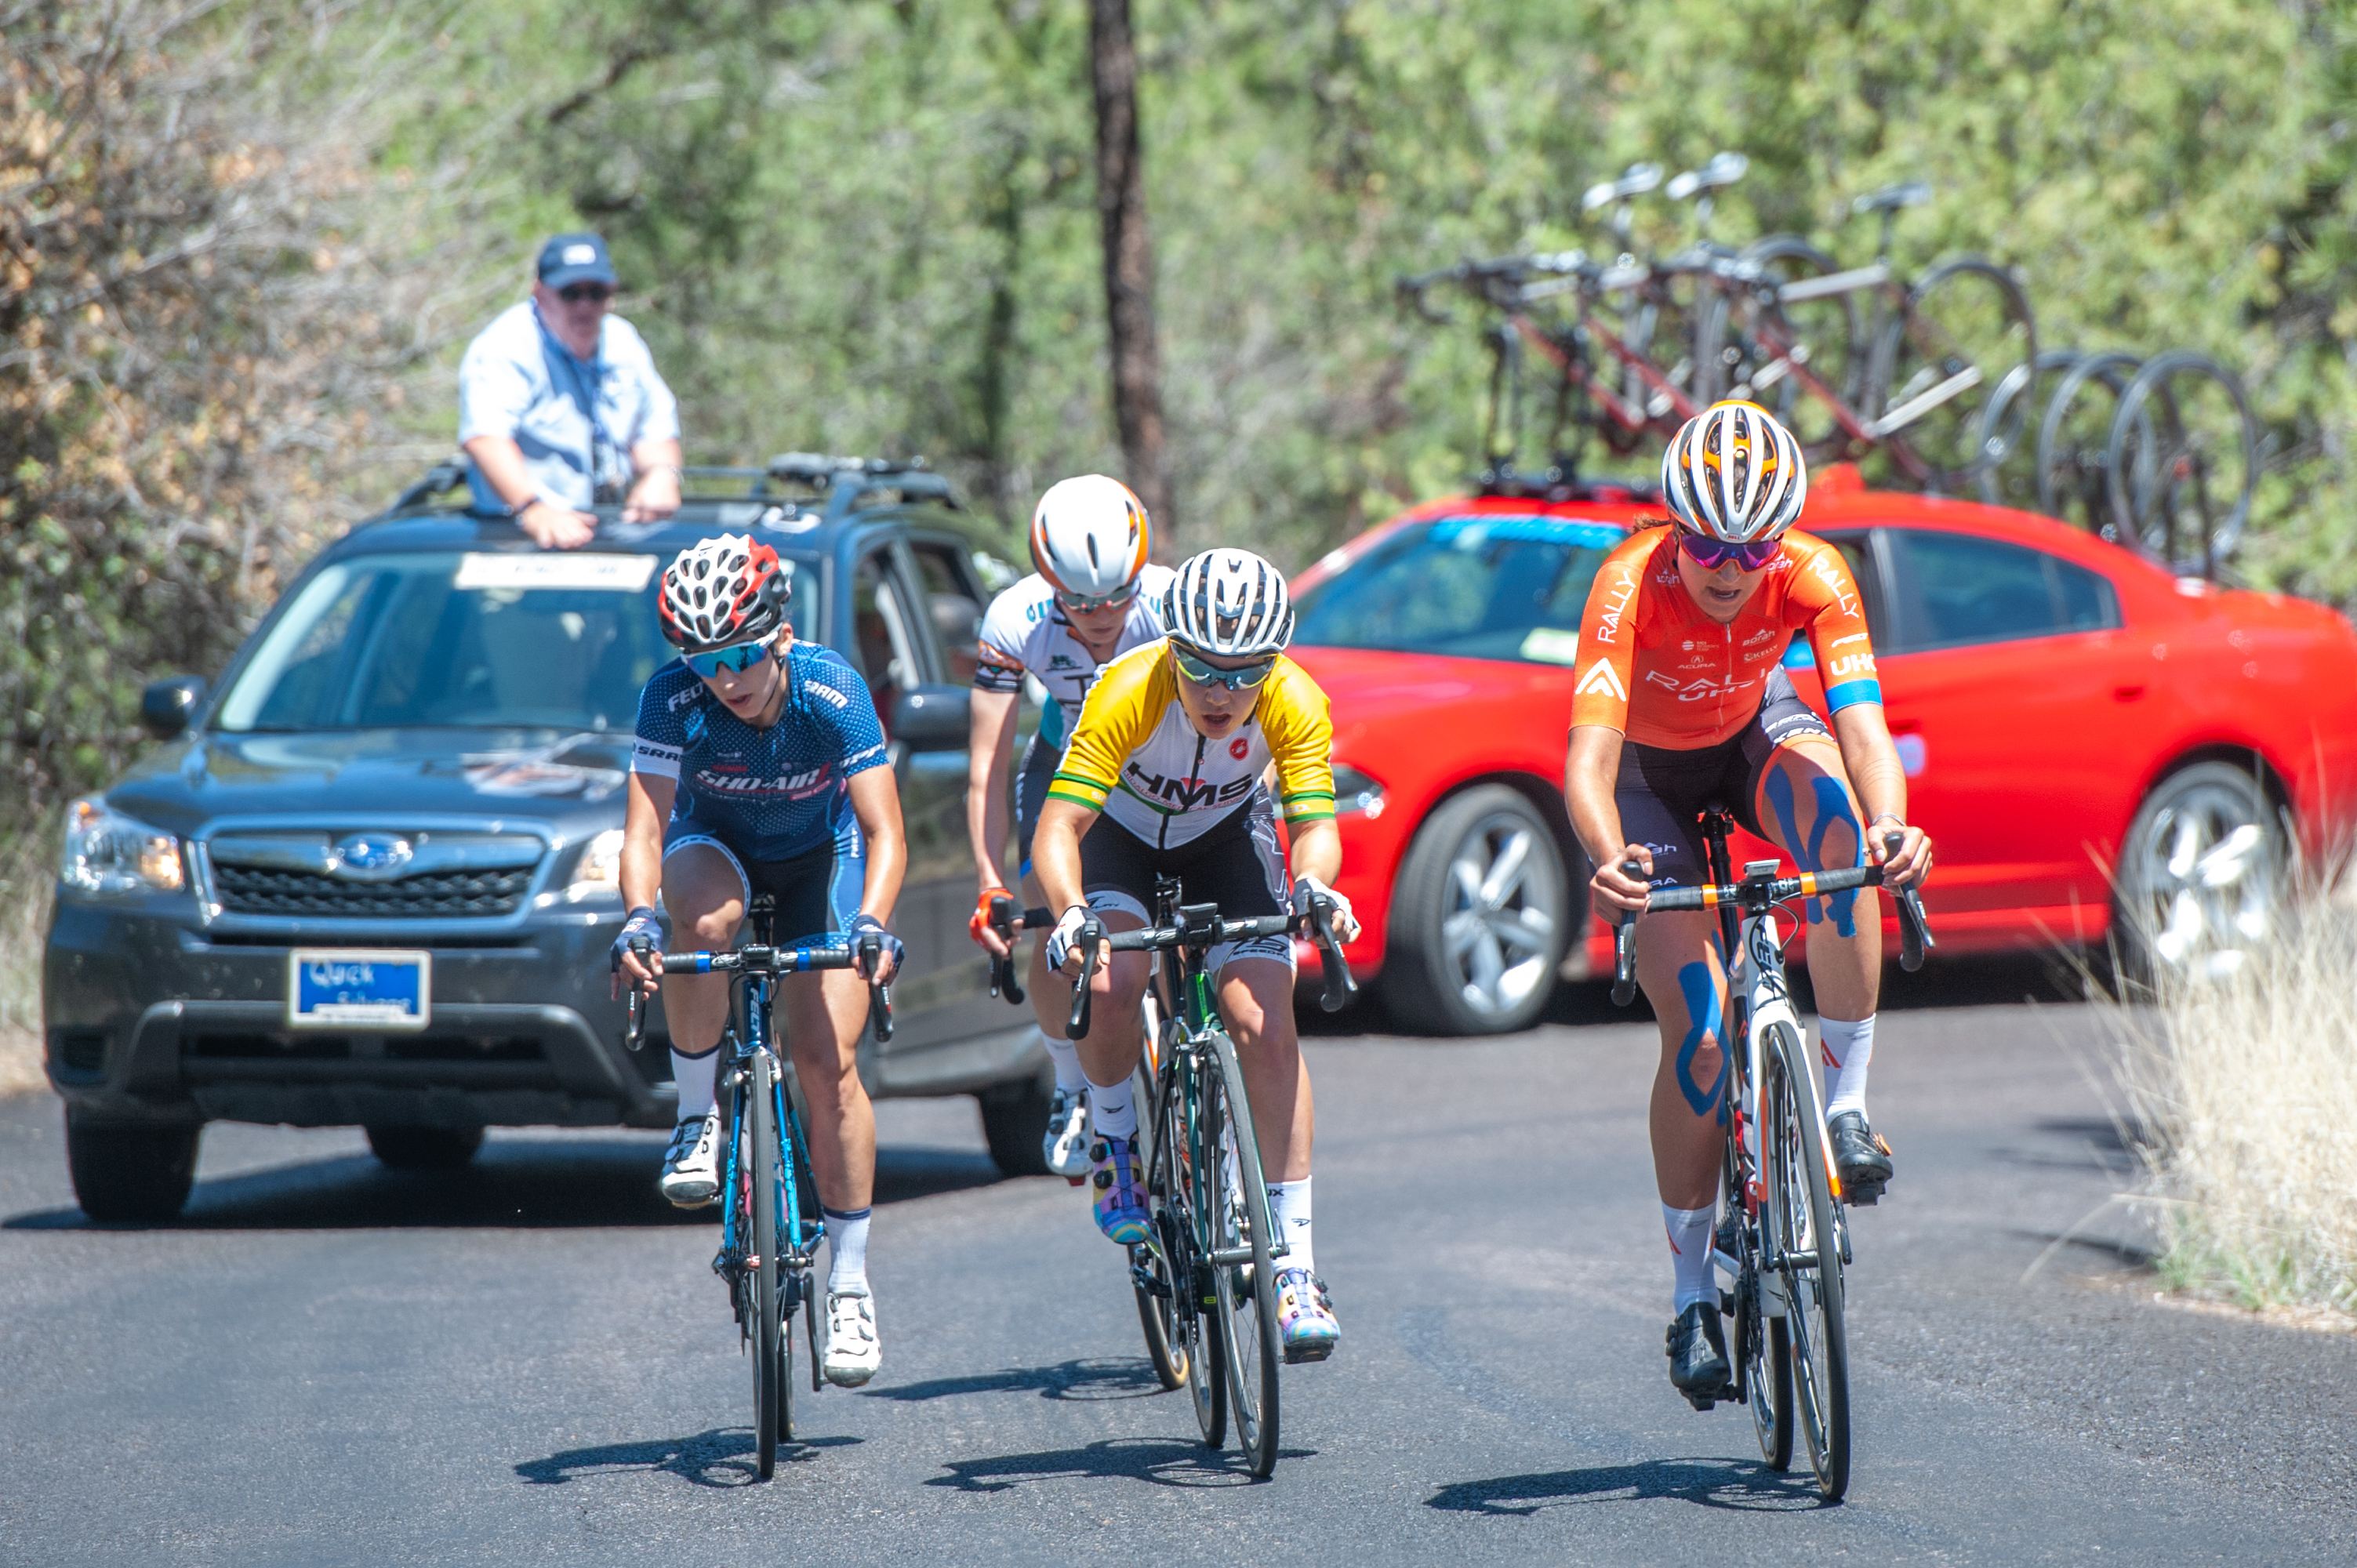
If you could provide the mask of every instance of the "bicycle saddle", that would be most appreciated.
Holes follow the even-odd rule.
[[[1713,190],[1732,185],[1743,177],[1749,167],[1749,156],[1738,152],[1723,151],[1715,155],[1698,169],[1683,172],[1671,180],[1666,188],[1666,194],[1673,199],[1684,200],[1699,192]]]
[[[1915,180],[1888,186],[1857,198],[1852,204],[1852,213],[1861,215],[1924,204],[1931,199],[1933,191],[1928,181]]]
[[[1631,166],[1616,179],[1597,183],[1583,195],[1581,205],[1583,213],[1591,212],[1612,202],[1628,199],[1652,190],[1662,184],[1663,172],[1659,164],[1639,163]]]

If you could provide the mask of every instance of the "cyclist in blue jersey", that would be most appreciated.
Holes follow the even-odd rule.
[[[663,574],[660,609],[664,633],[683,655],[650,680],[640,698],[619,877],[630,916],[612,950],[619,981],[654,992],[661,968],[643,965],[627,944],[641,933],[664,947],[664,911],[689,949],[725,950],[735,943],[751,898],[765,892],[775,900],[776,939],[876,930],[884,938],[877,975],[845,970],[785,977],[779,989],[788,1049],[809,1110],[809,1144],[831,1248],[824,1375],[843,1387],[866,1383],[881,1358],[865,1261],[875,1163],[875,1114],[856,1070],[856,1045],[867,1018],[866,981],[889,979],[903,948],[886,929],[901,885],[907,854],[895,780],[873,701],[862,678],[829,648],[795,640],[786,613],[793,573],[770,546],[726,534],[683,551]],[[726,975],[673,976],[662,982],[680,1119],[663,1161],[659,1187],[673,1204],[693,1208],[716,1199],[720,1132],[715,1103],[716,1057],[730,1006]]]

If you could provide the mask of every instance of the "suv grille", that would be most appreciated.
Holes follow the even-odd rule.
[[[262,916],[321,916],[362,918],[432,918],[499,917],[514,913],[533,879],[533,868],[465,871],[412,876],[376,884],[358,883],[317,873],[221,865],[213,869],[219,904],[226,913]]]

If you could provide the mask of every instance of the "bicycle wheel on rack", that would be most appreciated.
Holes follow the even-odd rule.
[[[2117,539],[2108,513],[2107,481],[2110,432],[2122,392],[2141,363],[2133,354],[2109,351],[2078,355],[2061,373],[2040,415],[2035,454],[2038,510],[2109,539]]]
[[[737,1167],[741,1187],[749,1187],[749,1201],[745,1206],[749,1224],[740,1234],[750,1256],[745,1285],[751,1294],[747,1328],[751,1337],[758,1473],[765,1481],[773,1476],[779,1439],[791,1426],[791,1387],[780,1364],[783,1343],[780,1306],[779,1240],[782,1233],[780,1172],[772,1060],[766,1052],[755,1052],[748,1070],[744,1115],[739,1122]]]
[[[1758,286],[1743,287],[1729,279],[1712,291],[1697,318],[1695,339],[1698,402],[1737,397],[1760,403],[1789,427],[1812,456],[1828,456],[1846,447],[1849,438],[1836,418],[1835,401],[1854,403],[1862,366],[1855,346],[1864,335],[1856,291],[1785,300],[1781,291],[1838,272],[1834,259],[1794,234],[1769,235],[1744,248],[1737,262],[1758,274]]]
[[[2139,542],[2154,558],[2180,571],[2210,575],[2238,542],[2252,507],[2259,468],[2259,435],[2239,381],[2224,369],[2198,352],[2174,351],[2155,357],[2123,391],[2107,440],[2106,498],[2110,520],[2122,533]]]
[[[1213,1064],[1201,1079],[1205,1146],[1215,1152],[1218,1201],[1213,1208],[1213,1270],[1218,1305],[1218,1328],[1227,1376],[1227,1390],[1240,1444],[1256,1478],[1271,1474],[1277,1455],[1279,1423],[1279,1353],[1267,1196],[1248,1101],[1232,1042],[1222,1030],[1209,1035],[1206,1052]]]
[[[2044,408],[2061,379],[2080,361],[2082,355],[2075,349],[2042,349],[2033,365],[2019,365],[2002,379],[1983,409],[1981,419],[1983,441]],[[2025,510],[2040,510],[2040,472],[2029,424],[2022,423],[2019,436],[2010,444],[2004,458],[1984,468],[1975,484],[1982,501]]]
[[[1822,1497],[1839,1500],[1847,1487],[1851,1455],[1843,1265],[1833,1206],[1828,1155],[1807,1058],[1792,1026],[1780,1022],[1769,1025],[1763,1065],[1761,1146],[1766,1193],[1762,1214],[1776,1277],[1762,1282],[1784,1292],[1794,1409]]]
[[[1217,1295],[1201,1256],[1210,1233],[1205,1218],[1218,1192],[1195,1156],[1194,1114],[1200,1109],[1189,1086],[1196,1069],[1184,1061],[1173,1064],[1155,1111],[1154,1142],[1148,1165],[1147,1197],[1165,1280],[1171,1291],[1166,1308],[1157,1304],[1157,1321],[1189,1392],[1204,1443],[1215,1450],[1224,1444],[1227,1427],[1226,1372],[1221,1337],[1210,1326]]]
[[[1999,387],[2020,368],[2036,366],[2036,328],[2027,295],[2008,273],[1986,260],[1967,257],[1942,264],[1914,286],[1877,342],[1865,388],[1868,433],[1890,447],[1900,467],[1937,491],[1960,492],[1986,468],[2001,462],[2024,434],[2029,413],[2026,406],[1995,428],[1985,428],[1984,411]]]

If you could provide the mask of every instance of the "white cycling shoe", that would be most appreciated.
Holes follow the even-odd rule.
[[[716,1110],[703,1118],[683,1120],[677,1124],[664,1157],[659,1185],[662,1196],[675,1206],[693,1208],[713,1203],[718,1189],[717,1165],[719,1125]]]
[[[856,1388],[869,1381],[880,1367],[880,1348],[870,1294],[830,1291],[827,1295],[827,1334],[822,1369],[826,1380],[840,1387]]]
[[[1085,1090],[1070,1090],[1060,1088],[1055,1089],[1042,1142],[1043,1157],[1049,1172],[1078,1184],[1090,1171],[1089,1140],[1090,1112]]]

